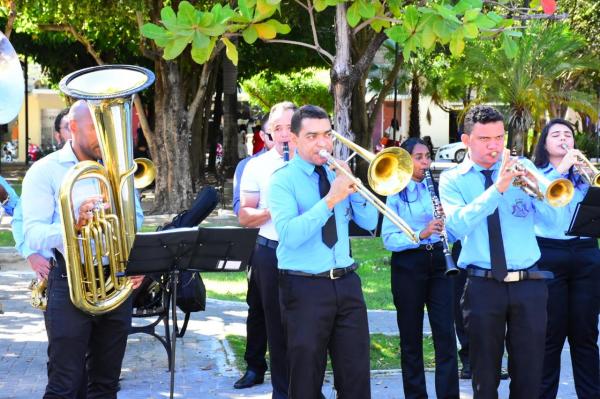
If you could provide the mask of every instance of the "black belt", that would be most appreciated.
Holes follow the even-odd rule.
[[[268,239],[262,236],[258,235],[256,241],[257,244],[260,245],[265,246],[272,249],[276,249],[278,246],[278,241]]]
[[[443,245],[441,241],[434,243],[423,244],[418,247],[413,249],[413,250],[426,251],[432,251],[438,249],[443,249]]]
[[[355,271],[359,266],[355,263],[350,266],[343,268],[338,268],[332,269],[326,272],[314,274],[291,270],[284,269],[280,269],[279,272],[282,275],[291,275],[295,276],[324,278],[337,279],[351,272]]]
[[[518,271],[509,271],[503,281],[506,282],[516,282],[524,280],[551,279],[554,277],[553,273],[548,271],[530,270],[520,270]],[[481,277],[494,279],[491,270],[487,270],[472,268],[467,269],[468,276]]]

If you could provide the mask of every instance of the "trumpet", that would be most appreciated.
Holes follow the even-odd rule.
[[[430,170],[425,170],[425,179],[426,185],[430,193],[434,211],[434,218],[437,219],[442,220],[444,226],[439,236],[442,243],[446,266],[445,276],[453,276],[459,273],[459,269],[457,268],[453,259],[451,253],[448,243],[447,232],[445,226],[445,218],[441,202],[435,190]]]
[[[334,137],[369,162],[368,177],[371,188],[380,195],[392,195],[402,190],[409,182],[412,176],[413,161],[407,151],[397,147],[387,148],[376,155],[366,150],[332,130]],[[402,231],[415,243],[419,242],[417,235],[406,222],[390,209],[368,189],[363,185],[361,181],[341,166],[337,160],[326,150],[320,150],[319,155],[325,159],[329,165],[350,179],[358,192],[380,212]]]
[[[528,195],[541,201],[546,200],[552,207],[562,207],[568,204],[572,199],[574,192],[574,187],[572,182],[565,178],[561,178],[551,181],[536,169],[518,161],[510,168],[516,171],[525,171],[534,177],[532,179],[526,176],[519,176],[514,179],[513,185],[520,188]],[[501,169],[502,170],[506,161],[510,158],[510,153],[508,149],[505,149]]]
[[[586,157],[578,155],[576,159],[584,165],[573,165],[575,172],[580,175],[590,186],[600,186],[600,172]],[[571,149],[564,143],[560,146],[567,151]]]

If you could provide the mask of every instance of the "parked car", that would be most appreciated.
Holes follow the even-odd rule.
[[[439,147],[435,155],[435,161],[449,161],[459,163],[463,160],[466,154],[466,146],[461,142],[456,142]]]

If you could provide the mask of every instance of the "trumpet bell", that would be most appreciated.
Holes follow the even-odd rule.
[[[391,147],[383,150],[375,155],[369,166],[368,173],[369,186],[377,193],[384,196],[392,195],[402,190],[409,182],[412,177],[413,171],[413,162],[409,153],[405,150],[399,147]]]
[[[137,158],[134,160],[137,167],[134,173],[134,187],[139,190],[148,186],[155,180],[156,176],[156,169],[154,163],[150,160],[146,158]]]
[[[545,196],[549,204],[554,207],[562,207],[567,205],[571,201],[574,194],[574,187],[571,181],[567,179],[562,178],[553,181],[549,183],[545,191]]]

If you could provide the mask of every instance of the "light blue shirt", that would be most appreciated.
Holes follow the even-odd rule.
[[[234,175],[233,188],[233,210],[236,215],[239,215],[240,201],[240,183],[243,172],[248,162],[253,158],[265,153],[268,149],[265,147],[253,155],[245,158],[240,161],[236,167]]]
[[[25,240],[23,229],[23,220],[22,205],[20,200],[14,210],[13,218],[11,224],[12,230],[12,234],[15,241],[15,247],[21,256],[26,259],[31,255],[35,253],[35,251],[31,250]]]
[[[19,198],[14,190],[2,176],[0,176],[0,185],[2,185],[8,194],[9,197],[7,203],[3,205],[4,212],[8,215],[12,216],[14,212],[14,208],[15,208],[18,202]]]
[[[354,263],[349,253],[348,223],[352,218],[361,227],[368,230],[375,229],[377,222],[377,210],[359,194],[355,193],[337,204],[334,208],[338,240],[332,249],[323,244],[321,230],[333,212],[328,209],[325,200],[320,198],[318,183],[319,178],[314,165],[304,160],[297,154],[290,162],[273,174],[267,203],[279,237],[279,245],[277,249],[278,268],[316,274],[336,268],[348,267]],[[329,181],[333,181],[335,173],[326,167]]]
[[[420,233],[429,223],[433,218],[433,206],[430,193],[424,181],[420,182],[410,180],[405,189],[400,193],[387,197],[386,205],[403,220],[408,224],[418,237]],[[440,241],[439,235],[434,234],[422,240],[418,243],[414,243],[409,237],[386,217],[384,216],[382,226],[382,236],[384,247],[388,250],[396,252],[416,248],[424,244],[432,244]],[[406,202],[400,195],[406,194]]]
[[[545,238],[565,240],[566,239],[571,239],[574,237],[565,235],[569,227],[577,206],[584,198],[590,186],[585,183],[575,174],[575,178],[571,180],[574,184],[575,188],[572,200],[565,206],[555,210],[556,215],[554,219],[535,218],[535,230],[536,236]],[[549,163],[545,168],[539,168],[540,172],[544,174],[550,181],[560,178],[568,178],[568,172],[562,175]]]
[[[491,269],[487,219],[498,207],[507,266],[509,270],[525,269],[535,264],[540,257],[540,251],[535,237],[534,226],[535,218],[553,220],[556,214],[553,208],[545,202],[531,198],[520,189],[512,185],[502,195],[494,185],[485,190],[485,177],[481,172],[483,168],[467,158],[456,167],[442,173],[439,187],[441,200],[446,216],[446,228],[453,236],[462,241],[462,249],[458,262],[459,267],[464,268],[470,264],[486,269]],[[490,168],[493,172],[492,179],[496,181],[500,165],[499,161]],[[530,161],[522,158],[521,162],[535,168]]]
[[[24,218],[24,236],[31,250],[36,252],[47,258],[53,257],[52,249],[56,248],[64,255],[64,250],[62,238],[62,222],[60,218],[60,210],[59,193],[61,184],[67,172],[79,162],[73,151],[70,140],[63,148],[49,155],[34,163],[28,171],[23,181],[23,187],[21,200]],[[78,181],[72,191],[74,211],[77,212],[80,204],[89,197],[100,193],[96,179],[84,179]],[[141,226],[143,221],[143,214],[139,198],[135,194],[136,220],[138,230]]]

